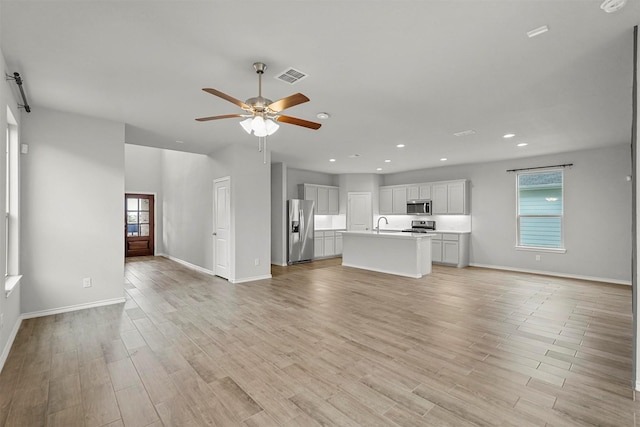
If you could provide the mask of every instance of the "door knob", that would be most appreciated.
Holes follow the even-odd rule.
[[[218,234],[215,232],[211,234],[214,236],[215,236]]]

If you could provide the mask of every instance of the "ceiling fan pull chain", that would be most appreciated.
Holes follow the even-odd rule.
[[[258,137],[258,151],[261,152],[262,152],[262,137]]]
[[[263,145],[263,164],[267,164],[267,138],[265,135]]]

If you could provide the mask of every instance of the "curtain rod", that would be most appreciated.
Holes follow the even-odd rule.
[[[22,86],[23,84],[21,76],[18,72],[14,72],[12,77],[5,73],[5,80],[14,80],[18,87],[24,104],[18,104],[18,107],[24,108],[27,113],[31,113],[31,109],[28,103]]]
[[[534,167],[528,168],[512,169],[505,171],[508,172],[514,172],[530,170],[545,169],[560,167],[569,167],[574,165],[571,163],[569,164],[564,164],[548,166]]]

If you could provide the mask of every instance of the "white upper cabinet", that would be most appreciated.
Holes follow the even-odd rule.
[[[393,214],[406,214],[407,194],[407,188],[405,186],[401,187],[393,188]]]
[[[432,185],[428,183],[424,184],[412,184],[407,187],[407,200],[431,200],[431,189]]]
[[[431,197],[432,191],[432,185],[430,184],[421,184],[417,187],[419,187],[419,199],[424,200],[431,200],[432,196]]]
[[[416,200],[420,198],[419,187],[418,185],[409,185],[407,188],[407,199],[410,200]]]
[[[302,184],[300,187],[300,197],[305,200],[310,200],[314,201],[314,209],[318,210],[317,209],[318,201],[318,195],[317,186]]]
[[[339,187],[328,187],[328,212],[331,214],[339,214]]]
[[[453,214],[462,214],[467,213],[466,204],[466,181],[456,182],[447,184],[448,200],[448,213]]]
[[[444,214],[448,213],[448,197],[447,186],[446,182],[441,184],[433,184],[432,189],[432,214]]]
[[[469,180],[456,180],[454,181],[449,181],[403,185],[385,186],[380,187],[379,208],[380,215],[389,214],[406,214],[406,204],[408,200],[432,200],[432,214],[469,214]]]
[[[379,214],[406,214],[407,192],[407,186],[391,186],[387,187],[380,187],[379,198]]]
[[[379,214],[393,214],[393,193],[392,188],[385,188],[381,187],[379,194]]]
[[[317,197],[316,214],[327,214],[329,205],[329,191],[327,187],[317,187],[317,192],[318,196]]]
[[[468,180],[459,180],[457,181],[441,182],[432,184],[432,210],[433,214],[469,214],[469,201]]]
[[[299,195],[306,200],[313,200],[315,203],[315,209],[314,213],[318,215],[335,215],[339,214],[339,187],[310,184],[301,184],[299,187]]]

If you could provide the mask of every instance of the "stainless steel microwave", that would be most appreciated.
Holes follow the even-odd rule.
[[[431,207],[432,203],[431,200],[407,200],[407,215],[431,215]]]

